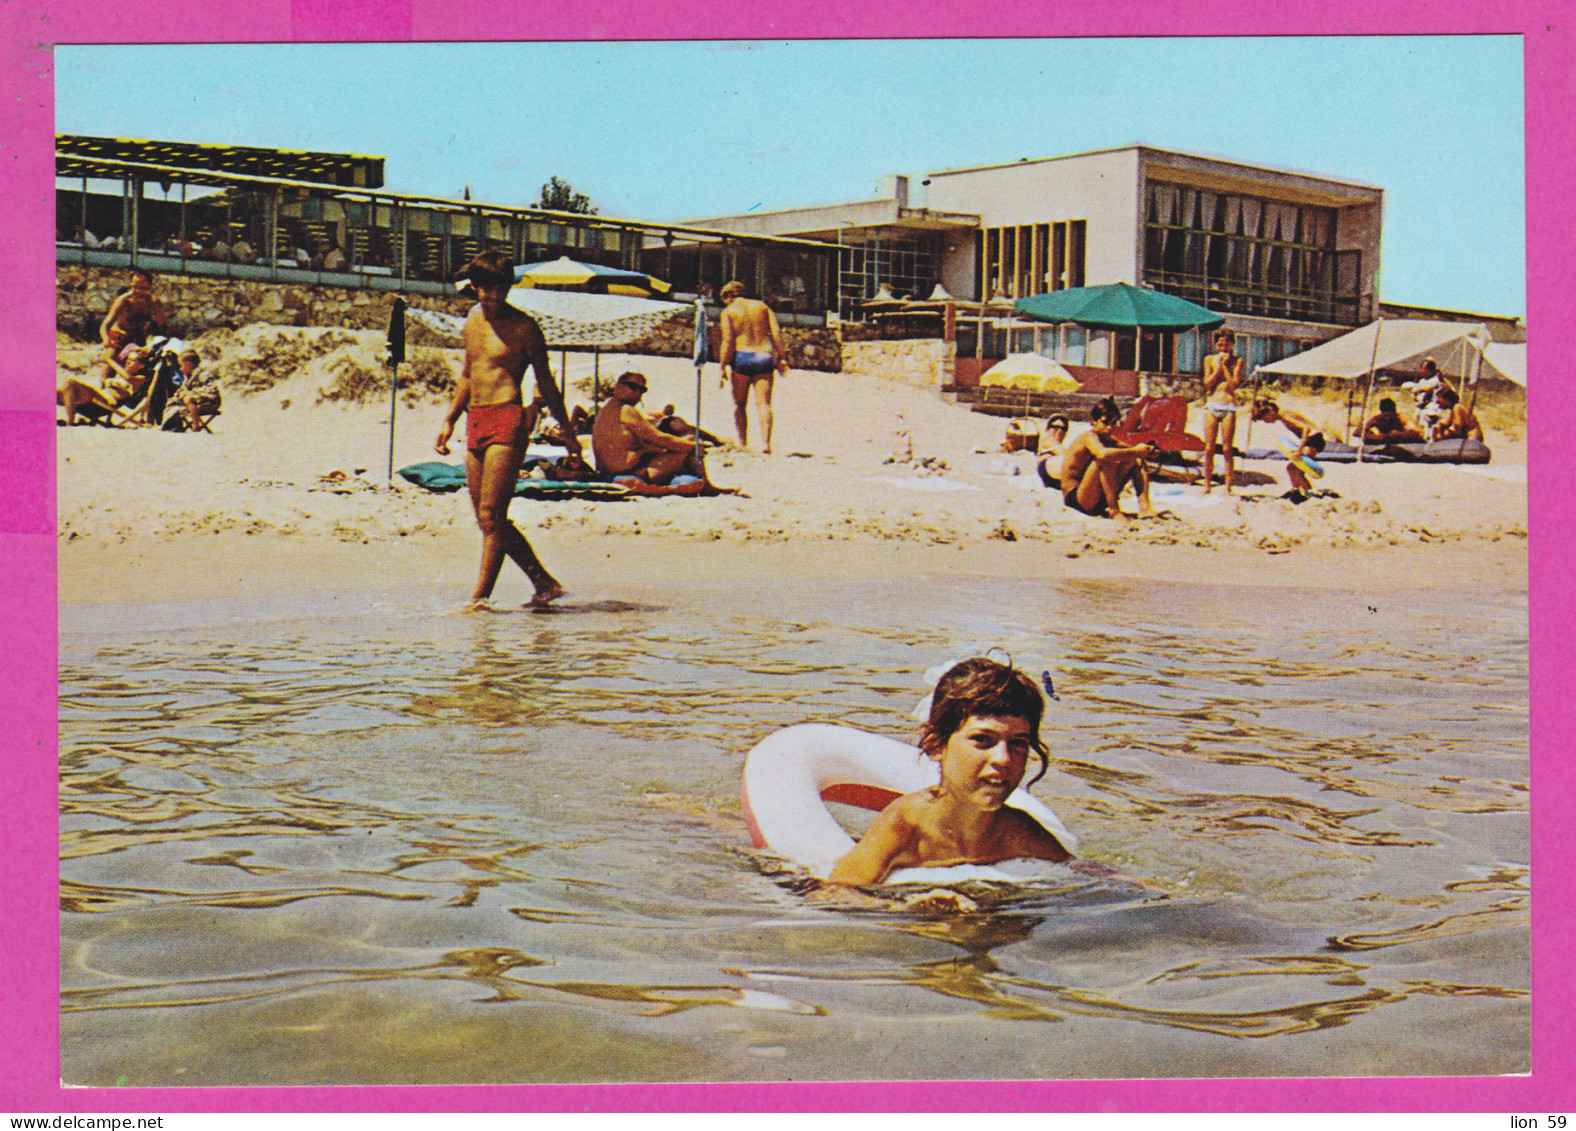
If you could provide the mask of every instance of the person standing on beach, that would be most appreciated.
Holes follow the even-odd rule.
[[[164,307],[153,291],[154,279],[150,272],[139,268],[133,269],[130,287],[115,299],[100,326],[101,342],[108,345],[111,330],[120,330],[132,343],[145,344],[151,330],[164,328],[167,316]]]
[[[479,578],[472,597],[473,607],[490,598],[506,555],[522,569],[535,587],[531,605],[541,607],[564,594],[564,587],[546,570],[523,534],[509,520],[508,511],[535,418],[523,403],[522,382],[527,364],[534,369],[538,391],[563,428],[564,442],[570,456],[580,457],[582,447],[570,423],[563,396],[552,374],[545,337],[536,320],[506,302],[516,277],[513,261],[508,255],[496,251],[478,254],[464,272],[480,298],[463,325],[465,362],[450,408],[434,445],[437,452],[446,455],[455,425],[462,412],[467,416],[466,469],[469,492],[483,540]]]
[[[1205,494],[1212,492],[1214,458],[1218,436],[1224,462],[1224,484],[1227,495],[1232,494],[1234,477],[1234,434],[1239,406],[1237,394],[1244,375],[1244,359],[1234,354],[1235,334],[1228,328],[1222,328],[1214,334],[1215,353],[1206,357],[1203,372],[1205,400],[1204,440],[1205,444],[1204,465]]]
[[[744,297],[745,286],[733,280],[724,286],[720,296],[725,307],[720,318],[722,384],[731,382],[735,408],[734,417],[740,445],[747,447],[747,404],[751,387],[755,389],[757,408],[761,421],[765,453],[770,455],[773,429],[772,393],[775,374],[787,372],[786,350],[776,316],[764,302]]]

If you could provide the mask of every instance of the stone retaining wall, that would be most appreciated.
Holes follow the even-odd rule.
[[[250,323],[353,329],[386,329],[396,292],[362,288],[157,274],[155,290],[169,314],[169,330],[188,340],[216,327],[234,329]],[[57,265],[57,329],[83,341],[97,340],[99,324],[129,277],[128,270]],[[841,364],[840,342],[835,332],[822,328],[785,327],[783,332],[791,367],[836,372]],[[684,311],[656,328],[650,335],[622,349],[631,354],[693,357],[693,315]],[[475,302],[464,295],[422,295],[404,296],[413,306],[463,317]],[[413,321],[407,321],[409,340],[414,344],[453,344]]]
[[[842,372],[868,374],[904,383],[937,388],[952,382],[957,343],[938,339],[911,339],[903,340],[844,341],[842,345]]]

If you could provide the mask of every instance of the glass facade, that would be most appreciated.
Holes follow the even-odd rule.
[[[1183,185],[1152,181],[1147,185],[1145,207],[1144,282],[1153,287],[1222,312],[1354,326],[1359,322],[1361,252],[1336,250],[1336,209],[1270,200],[1242,194],[1219,193]]]
[[[1017,298],[1085,285],[1087,220],[1066,221],[983,229],[976,234],[976,295],[983,300],[998,297]]]
[[[785,316],[820,319],[834,304],[835,247],[807,241],[736,235],[637,222],[279,180],[255,176],[104,163],[92,178],[57,177],[56,262],[243,278],[380,286],[444,292],[471,258],[484,249],[507,252],[520,266],[565,256],[583,262],[648,273],[672,284],[675,293],[690,294],[703,281],[717,291],[736,278]],[[910,270],[927,270],[933,288],[934,256]]]

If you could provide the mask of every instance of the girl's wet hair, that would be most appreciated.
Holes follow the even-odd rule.
[[[511,257],[500,251],[485,251],[476,255],[464,271],[462,278],[468,279],[474,286],[498,286],[513,287],[515,280],[515,266]]]
[[[1108,396],[1095,404],[1090,411],[1090,421],[1104,421],[1115,425],[1121,420],[1122,414],[1114,397]]]
[[[952,736],[971,717],[1023,718],[1028,724],[1030,746],[1040,758],[1041,770],[1023,786],[1031,785],[1048,771],[1048,753],[1038,733],[1045,702],[1039,687],[1031,677],[1010,665],[985,657],[975,657],[958,663],[941,676],[933,693],[929,716],[921,731],[918,745],[927,756],[938,757]]]

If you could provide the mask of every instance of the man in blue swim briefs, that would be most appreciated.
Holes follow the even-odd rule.
[[[478,254],[464,272],[477,291],[479,302],[469,313],[463,329],[465,364],[434,448],[439,454],[448,454],[450,440],[460,415],[467,415],[466,469],[469,492],[483,540],[481,567],[472,603],[479,605],[490,597],[506,555],[524,571],[535,589],[531,605],[542,606],[564,594],[563,586],[547,571],[522,533],[509,520],[508,511],[535,419],[534,406],[527,406],[521,391],[526,366],[533,367],[538,391],[562,426],[568,455],[578,457],[582,449],[570,422],[562,393],[551,372],[545,337],[537,321],[508,303],[508,293],[515,280],[513,260],[499,251]]]
[[[764,302],[744,297],[745,286],[733,280],[724,286],[720,295],[725,308],[720,318],[722,382],[731,382],[735,408],[734,417],[740,445],[747,448],[747,403],[750,391],[754,387],[758,413],[761,419],[765,454],[770,454],[773,428],[772,391],[776,372],[787,372],[786,350],[776,316]]]

